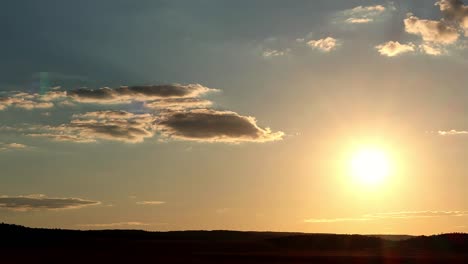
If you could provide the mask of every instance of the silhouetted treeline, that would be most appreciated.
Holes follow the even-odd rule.
[[[292,263],[468,263],[468,234],[458,233],[416,237],[390,236],[390,240],[378,236],[292,233],[270,232],[211,231],[188,231],[150,232],[138,230],[107,230],[89,231],[29,228],[16,225],[0,224],[0,263],[141,263]]]

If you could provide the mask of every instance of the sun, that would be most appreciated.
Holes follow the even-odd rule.
[[[390,163],[389,158],[386,152],[380,149],[371,147],[361,148],[354,152],[351,157],[350,164],[350,168],[351,174],[354,180],[362,184],[369,185],[376,185],[382,183],[385,179],[390,173]]]

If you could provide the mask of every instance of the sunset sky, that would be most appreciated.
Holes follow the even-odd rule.
[[[0,221],[28,226],[79,229],[137,229],[154,230],[221,229],[348,233],[426,234],[468,231],[468,2],[458,0],[379,1],[331,0],[149,1],[104,0],[100,1],[20,1],[3,2],[0,14]]]

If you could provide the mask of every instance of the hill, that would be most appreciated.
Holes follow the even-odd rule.
[[[468,234],[447,234],[428,236],[409,237],[403,240],[394,239],[390,240],[378,236],[292,233],[270,232],[210,231],[188,231],[150,232],[138,230],[110,230],[88,231],[30,228],[16,225],[0,224],[0,263],[169,263],[465,263],[468,259]]]

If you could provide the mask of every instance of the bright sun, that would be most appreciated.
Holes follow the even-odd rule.
[[[370,185],[375,185],[381,183],[390,173],[390,168],[389,159],[385,152],[379,149],[375,148],[363,148],[358,150],[352,155],[350,163],[350,168],[352,176],[355,180],[363,184]]]

